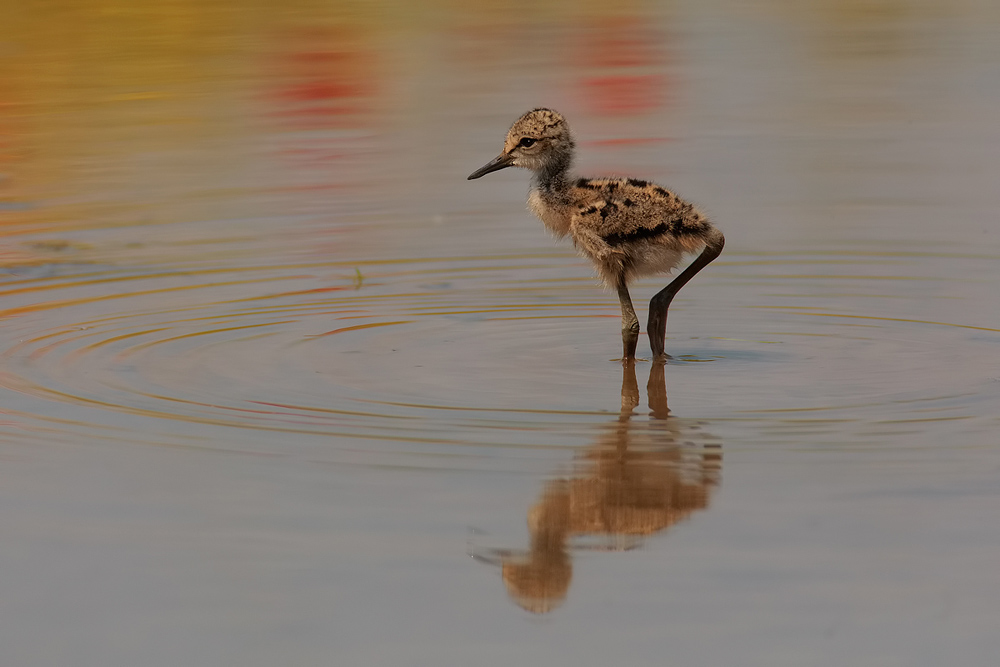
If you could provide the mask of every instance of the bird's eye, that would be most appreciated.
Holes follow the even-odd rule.
[[[524,137],[520,140],[519,145],[523,147],[530,147],[536,143],[536,139],[528,137]]]

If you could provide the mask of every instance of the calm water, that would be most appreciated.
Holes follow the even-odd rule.
[[[996,293],[1000,199],[1000,10],[989,2],[633,3],[620,8],[572,3],[466,6],[284,2],[280,11],[177,0],[139,9],[127,3],[60,2],[1,10],[0,65],[0,659],[10,665],[503,665],[988,665],[1000,654],[1000,412],[1000,300]],[[581,174],[614,173],[655,179],[700,204],[728,237],[727,252],[680,293],[668,322],[667,367],[621,367],[618,304],[567,245],[553,242],[523,208],[528,174],[511,170],[469,183],[464,177],[496,154],[509,123],[528,107],[560,108],[577,134]],[[640,311],[665,279],[645,281],[632,291]]]

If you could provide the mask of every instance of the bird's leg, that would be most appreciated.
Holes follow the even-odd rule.
[[[712,239],[698,257],[667,286],[653,297],[650,302],[647,330],[653,355],[654,362],[663,361],[667,359],[664,349],[665,345],[665,330],[668,310],[671,302],[677,292],[701,270],[721,254],[725,240],[720,232],[717,237]]]
[[[617,290],[621,306],[622,316],[623,361],[634,360],[639,334],[639,322],[634,310],[628,290],[624,278],[619,280]]]

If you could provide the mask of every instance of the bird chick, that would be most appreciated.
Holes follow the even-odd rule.
[[[469,180],[512,166],[530,169],[534,173],[528,200],[529,209],[558,237],[569,235],[578,251],[591,260],[604,283],[617,291],[621,305],[624,360],[634,359],[640,327],[627,289],[630,282],[645,276],[671,272],[687,254],[701,251],[697,258],[650,301],[647,331],[655,362],[668,359],[664,350],[667,312],[674,296],[695,274],[720,255],[726,239],[695,207],[666,189],[643,180],[628,178],[575,178],[570,173],[575,147],[566,119],[554,110],[539,108],[525,113],[509,129],[501,155],[468,176]]]

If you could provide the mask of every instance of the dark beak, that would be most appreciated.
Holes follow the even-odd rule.
[[[468,176],[468,180],[480,178],[486,174],[512,166],[514,158],[512,155],[502,154],[493,160]]]

